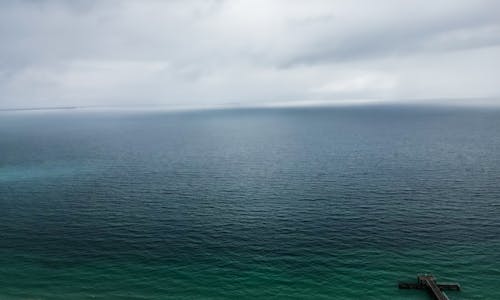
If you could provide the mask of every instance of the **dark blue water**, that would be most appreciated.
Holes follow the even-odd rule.
[[[500,110],[399,107],[359,107],[355,108],[260,109],[183,112],[100,112],[80,111],[0,113],[0,299],[269,299],[428,299],[424,292],[397,290],[397,281],[413,280],[418,273],[431,272],[440,280],[460,282],[464,291],[447,293],[453,299],[500,299]]]

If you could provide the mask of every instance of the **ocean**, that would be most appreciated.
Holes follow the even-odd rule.
[[[452,299],[500,299],[500,109],[394,106],[359,107],[232,109],[193,111],[111,111],[81,110],[0,112],[0,299],[378,299],[429,299],[424,291],[398,290],[398,281],[415,281],[417,274],[433,273],[439,281],[460,282],[463,291],[446,293]]]

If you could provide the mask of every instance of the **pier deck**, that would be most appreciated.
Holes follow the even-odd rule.
[[[460,291],[460,285],[456,283],[449,283],[437,284],[435,278],[431,275],[423,275],[417,277],[417,283],[399,283],[399,289],[423,289],[427,290],[430,295],[431,295],[433,299],[438,300],[449,300],[449,298],[444,294],[443,290],[449,290]]]

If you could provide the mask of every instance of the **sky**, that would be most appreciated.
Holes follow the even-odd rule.
[[[57,1],[0,1],[0,108],[72,106],[196,106],[314,104],[318,103],[341,104],[374,102],[423,103],[459,103],[471,105],[500,105],[500,0],[440,1],[402,0],[296,1],[292,0],[168,1],[95,1],[89,0]]]

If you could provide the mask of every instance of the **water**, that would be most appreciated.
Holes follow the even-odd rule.
[[[448,292],[452,299],[500,299],[500,111],[399,107],[354,108],[282,109],[255,109],[188,112],[2,112],[0,118],[0,299],[427,299],[425,292],[397,290],[397,281],[413,281],[418,273],[431,272],[443,281],[459,281],[463,292]]]

